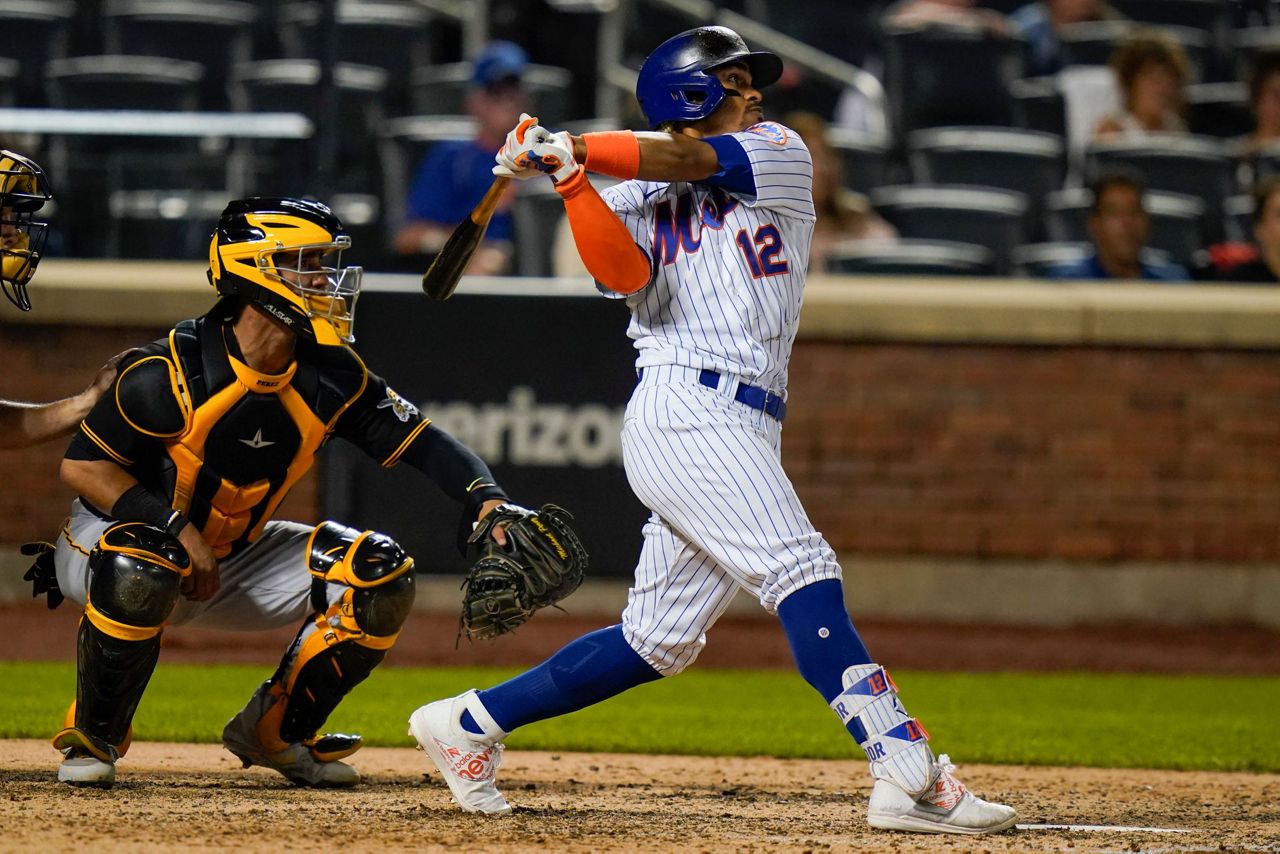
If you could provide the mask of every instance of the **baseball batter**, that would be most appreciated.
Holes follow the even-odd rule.
[[[956,779],[947,756],[934,757],[925,729],[905,711],[889,674],[870,657],[847,615],[836,555],[809,521],[780,463],[780,432],[786,409],[787,368],[799,318],[814,217],[810,155],[794,131],[763,118],[760,90],[779,79],[783,64],[773,53],[752,52],[731,29],[704,27],[679,34],[658,47],[641,67],[636,93],[653,133],[552,134],[529,120],[516,127],[499,153],[495,173],[524,179],[548,173],[562,196],[581,259],[606,295],[624,297],[631,312],[639,382],[626,411],[623,433],[625,469],[634,492],[652,512],[622,622],[573,641],[541,665],[503,684],[422,706],[410,717],[410,730],[465,810],[499,814],[511,809],[494,784],[505,736],[519,726],[585,707],[645,682],[677,674],[695,660],[710,628],[742,587],[780,618],[801,674],[822,695],[865,751],[874,781],[867,819],[875,828],[970,835],[1007,829],[1017,818],[1012,808],[977,798]],[[599,196],[585,179],[584,168],[625,180]]]
[[[480,459],[432,424],[367,368],[348,344],[362,270],[340,265],[341,252],[351,245],[340,221],[320,203],[284,198],[254,198],[230,202],[211,239],[209,279],[221,298],[205,316],[181,322],[165,337],[127,356],[114,387],[85,417],[62,462],[62,478],[78,494],[54,552],[57,586],[47,592],[85,606],[78,631],[77,698],[53,744],[65,754],[57,778],[71,784],[109,787],[131,740],[131,720],[157,662],[165,625],[251,630],[302,625],[276,671],[224,727],[222,744],[244,762],[274,769],[300,785],[347,786],[359,782],[358,772],[343,760],[360,748],[360,736],[318,732],[336,705],[378,665],[395,642],[414,598],[413,561],[392,538],[327,521],[316,527],[272,519],[285,494],[309,469],[319,448],[332,437],[346,438],[387,468],[403,461],[424,472],[461,505],[468,524],[490,513],[505,497]]]

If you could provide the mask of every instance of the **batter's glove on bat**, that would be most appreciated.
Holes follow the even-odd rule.
[[[547,504],[535,511],[512,504],[502,504],[489,513],[477,526],[468,541],[469,551],[476,559],[462,585],[463,605],[459,628],[459,637],[488,639],[509,632],[526,622],[539,609],[555,605],[577,589],[584,578],[588,562],[587,553],[571,524],[572,516],[557,505]],[[492,537],[493,528],[505,525],[506,546],[500,546]]]
[[[517,157],[528,151],[535,145],[550,137],[550,132],[540,126],[536,118],[522,112],[519,124],[509,132],[504,143],[495,156],[495,165],[491,172],[496,176],[514,178],[518,180],[527,180],[543,174],[534,169],[523,167],[517,163]]]
[[[34,562],[24,575],[24,580],[32,582],[33,588],[32,597],[37,598],[42,594],[46,595],[46,603],[49,610],[56,609],[64,600],[64,595],[60,589],[56,575],[54,559],[55,555],[55,546],[47,542],[40,541],[22,544],[20,548],[21,554],[34,557]]]
[[[514,159],[515,164],[522,169],[532,169],[550,176],[556,184],[566,181],[578,174],[583,169],[574,158],[572,141],[567,130],[554,134],[548,134],[543,141],[537,142],[526,151],[521,151]]]

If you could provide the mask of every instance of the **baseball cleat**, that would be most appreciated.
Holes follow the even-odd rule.
[[[499,743],[488,744],[469,733],[461,726],[460,719],[466,707],[467,694],[439,701],[421,707],[410,715],[408,733],[437,768],[448,786],[455,800],[464,811],[498,815],[511,813],[511,806],[496,788],[495,780],[504,747]]]
[[[105,761],[95,756],[88,751],[76,748],[70,748],[65,751],[66,757],[59,767],[57,777],[60,782],[75,786],[83,787],[112,788],[115,778],[115,764],[109,761]]]
[[[240,759],[245,768],[255,765],[275,770],[298,785],[322,788],[351,787],[361,782],[357,769],[333,758],[327,761],[318,758],[314,749],[306,743],[294,743],[277,752],[268,752],[259,744],[254,731],[254,724],[245,715],[246,709],[231,719],[224,729],[222,736],[223,747]],[[338,755],[348,755],[356,749],[352,748]],[[353,738],[342,736],[337,738]]]
[[[877,779],[870,797],[867,822],[874,828],[911,832],[973,835],[1000,832],[1013,826],[1017,819],[1017,811],[1006,805],[989,802],[972,794],[952,773],[955,769],[946,754],[937,757],[938,775],[923,795],[913,796],[889,780]]]

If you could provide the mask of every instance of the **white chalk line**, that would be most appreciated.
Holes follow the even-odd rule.
[[[1134,826],[1080,825],[1057,824],[1016,824],[1015,828],[1019,830],[1046,830],[1069,831],[1098,832],[1113,832],[1122,833],[1127,832],[1168,833],[1180,834],[1195,832],[1190,829],[1163,828]]]

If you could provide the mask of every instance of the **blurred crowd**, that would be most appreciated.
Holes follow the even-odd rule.
[[[823,0],[721,0],[719,4],[823,50],[837,65],[821,69],[790,62],[782,81],[764,93],[766,114],[794,128],[811,148],[818,221],[810,269],[829,272],[1275,282],[1280,268],[1280,227],[1268,223],[1280,168],[1280,4],[1271,0]],[[340,168],[320,184],[356,232],[367,267],[420,270],[488,187],[491,155],[522,111],[537,112],[545,125],[583,130],[606,124],[640,127],[632,99],[620,90],[612,106],[598,92],[600,14],[627,15],[621,65],[634,67],[649,48],[692,22],[640,0],[594,15],[538,0],[491,2],[491,42],[470,57],[461,54],[461,23],[410,0],[344,0],[338,4],[336,82],[341,134],[331,145]],[[0,107],[128,108],[263,111],[291,108],[314,115],[322,43],[316,3],[31,3],[25,25],[40,6],[50,11],[43,34],[0,47]],[[234,193],[313,193],[316,149],[305,141],[270,138],[170,140],[14,131],[0,119],[0,142],[43,158],[65,201],[49,251],[84,256],[189,255],[203,239],[209,212]],[[579,272],[553,195],[528,184],[506,195],[471,271],[488,274],[553,275]],[[136,53],[185,67],[137,64],[112,78],[110,57]],[[851,65],[875,78],[884,94],[840,77]],[[142,85],[154,102],[122,104],[120,90],[137,97]],[[201,25],[210,33],[194,53],[190,42]]]

